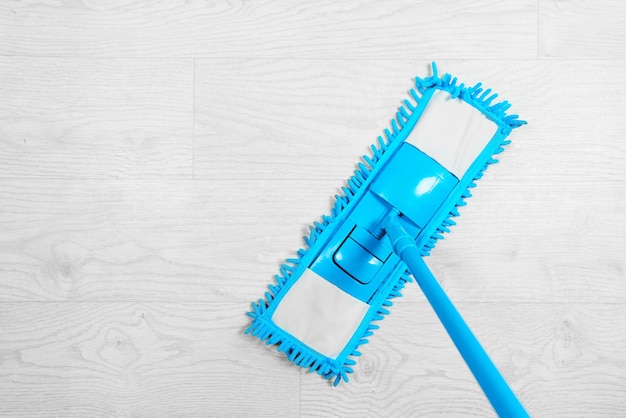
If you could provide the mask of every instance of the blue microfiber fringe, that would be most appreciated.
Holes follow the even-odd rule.
[[[267,345],[276,345],[279,352],[284,352],[288,359],[297,365],[328,379],[334,378],[334,386],[338,385],[341,380],[348,381],[348,374],[353,372],[352,366],[356,364],[355,358],[360,356],[359,347],[368,342],[367,338],[379,327],[374,322],[382,320],[390,312],[386,308],[392,306],[392,299],[402,296],[401,291],[406,283],[412,281],[408,271],[401,272],[383,299],[377,302],[381,305],[375,312],[368,312],[369,322],[367,327],[360,327],[361,333],[350,341],[348,355],[340,356],[336,359],[331,359],[315,351],[275,325],[271,320],[263,315],[277,296],[279,296],[295,273],[300,273],[305,269],[301,265],[324,231],[336,221],[360,190],[369,183],[368,179],[376,169],[386,152],[395,142],[406,126],[415,126],[409,122],[417,110],[420,115],[423,110],[420,106],[422,96],[430,89],[435,88],[448,92],[453,98],[459,98],[472,105],[493,121],[498,122],[504,139],[511,130],[527,123],[514,115],[505,115],[510,106],[507,101],[491,104],[499,96],[488,89],[482,89],[482,83],[478,83],[472,87],[467,87],[449,74],[439,78],[436,63],[432,62],[432,76],[424,78],[415,77],[415,88],[410,90],[410,97],[404,100],[390,123],[390,129],[385,129],[383,133],[371,147],[371,155],[363,155],[353,176],[347,180],[341,194],[335,196],[335,202],[330,215],[323,215],[320,222],[313,222],[308,236],[303,237],[307,248],[297,250],[297,258],[290,258],[279,267],[280,274],[275,274],[275,283],[270,284],[264,298],[252,303],[252,310],[246,314],[252,318],[252,322],[245,332],[265,341]],[[465,199],[472,197],[470,189],[477,186],[475,181],[479,180],[489,165],[497,163],[497,159],[491,156],[473,178],[468,181],[466,189],[450,212],[444,215],[439,226],[434,229],[427,240],[423,242],[422,255],[427,256],[439,240],[444,239],[444,234],[450,232],[450,227],[456,224],[451,218],[461,215],[457,208],[466,205]],[[500,154],[511,141],[503,139],[492,154]]]

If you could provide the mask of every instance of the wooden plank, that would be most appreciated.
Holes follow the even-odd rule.
[[[192,148],[193,70],[192,60],[42,58],[0,57],[0,165],[0,178],[47,178],[51,177],[82,178],[158,177],[162,176],[191,177]]]
[[[0,304],[0,356],[2,363],[0,370],[0,415],[16,417],[71,416],[253,416],[261,414],[285,417],[297,416],[299,409],[299,378],[297,369],[273,350],[243,334],[247,321],[240,304],[219,303],[58,303],[19,302]]]
[[[591,3],[580,0],[565,1],[551,0],[540,0],[538,4],[538,53],[540,58],[551,59],[570,59],[574,58],[585,59],[626,59],[626,32],[623,28],[626,24],[626,6],[623,2],[608,0],[602,0]]]
[[[470,58],[534,58],[536,54],[536,2],[532,0],[509,3],[487,1],[437,2],[402,0],[382,4],[372,1],[352,0],[338,4],[332,1],[315,2],[267,1],[234,3],[172,2],[157,4],[143,0],[138,2],[117,2],[104,5],[73,3],[51,6],[45,3],[22,3],[0,5],[0,22],[3,32],[0,42],[0,54],[37,56],[170,57],[346,57],[391,58],[420,56]]]
[[[548,181],[546,185],[537,179],[526,182],[515,182],[509,187],[504,181],[480,186],[470,204],[461,210],[462,214],[448,239],[441,242],[427,261],[433,272],[454,299],[467,301],[586,302],[622,302],[626,296],[626,284],[624,280],[624,268],[626,245],[621,238],[626,232],[626,224],[614,221],[617,214],[626,209],[626,195],[622,184],[616,182],[602,184],[584,183],[555,185]]]
[[[188,180],[155,180],[106,181],[72,180],[28,180],[0,182],[0,277],[0,300],[189,300],[250,301],[262,296],[282,260],[293,255],[304,244],[301,237],[307,232],[307,225],[329,206],[330,187],[323,182],[307,183],[309,190],[322,189],[327,198],[303,199],[285,208],[284,197],[302,188],[302,184],[293,182],[196,182]]]
[[[355,168],[359,156],[369,152],[369,146],[388,124],[390,118],[413,82],[414,71],[428,75],[429,62],[406,62],[402,64],[370,60],[289,60],[196,60],[195,133],[194,172],[195,178],[241,179],[335,179],[340,182],[350,176]],[[237,68],[236,76],[232,75],[233,68]]]
[[[389,121],[413,84],[411,74],[424,76],[430,74],[427,61],[399,64],[363,60],[320,62],[297,60],[265,61],[198,61],[196,67],[196,120],[195,175],[201,178],[334,178],[341,181],[350,175],[358,159],[389,125]],[[519,62],[449,61],[439,62],[440,72],[449,71],[469,85],[482,81],[513,103],[512,112],[520,114],[531,123],[513,134],[512,139],[524,141],[516,148],[515,157],[502,156],[516,167],[505,172],[500,166],[495,171],[510,180],[534,174],[563,181],[575,171],[621,182],[626,175],[626,169],[621,162],[626,152],[621,136],[621,121],[614,109],[621,107],[621,96],[615,93],[616,86],[625,84],[626,61],[607,62],[603,66],[604,77],[590,84],[587,78],[597,70],[594,62]],[[238,77],[232,79],[229,75],[234,67],[238,67]],[[573,91],[577,100],[570,99]]]
[[[259,298],[285,258],[294,257],[309,224],[330,210],[334,181],[301,180],[235,181],[145,180],[141,181],[23,180],[16,182],[0,182],[0,277],[0,300],[250,301]],[[427,262],[455,301],[596,302],[622,302],[626,296],[624,276],[624,224],[613,220],[626,209],[626,197],[619,183],[555,188],[535,199],[538,181],[520,183],[514,195],[505,183],[485,180],[448,238],[440,243]],[[576,201],[555,212],[553,208],[563,201]]]
[[[621,416],[626,406],[626,365],[623,354],[626,344],[626,304],[590,304],[464,303],[457,305],[460,311],[531,416]],[[491,407],[447,335],[429,307],[422,303],[402,303],[381,325],[364,349],[349,384],[333,388],[314,375],[302,374],[301,416],[395,417],[416,416],[495,416]]]

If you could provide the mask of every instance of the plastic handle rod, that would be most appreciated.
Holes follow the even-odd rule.
[[[496,367],[437,281],[424,262],[414,241],[400,225],[397,221],[391,220],[385,229],[395,252],[406,264],[465,361],[475,377],[497,414],[502,417],[525,417],[529,416]]]

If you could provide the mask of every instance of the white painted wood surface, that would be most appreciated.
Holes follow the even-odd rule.
[[[493,416],[491,408],[416,286],[410,287],[367,347],[350,383],[334,389],[317,376],[299,371],[271,348],[243,334],[249,302],[261,296],[283,258],[293,256],[309,223],[329,211],[331,200],[406,95],[414,75],[427,75],[431,59],[466,83],[482,81],[505,97],[530,125],[516,131],[501,163],[488,171],[456,226],[427,261],[532,416],[624,416],[626,409],[626,151],[623,119],[626,88],[626,3],[567,1],[215,2],[193,1],[4,2],[0,6],[0,415],[10,417],[60,416],[352,416],[356,417],[457,416]]]

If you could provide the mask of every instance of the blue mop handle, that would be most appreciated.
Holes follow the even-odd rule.
[[[474,335],[424,262],[414,241],[400,225],[397,221],[392,220],[385,230],[393,246],[395,252],[406,264],[467,364],[487,397],[498,415],[502,417],[529,417],[527,413]]]

